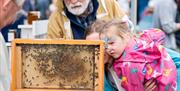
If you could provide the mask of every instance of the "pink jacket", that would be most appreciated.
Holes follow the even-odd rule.
[[[164,37],[162,32],[158,30],[150,30],[152,31],[147,31],[140,34],[140,38],[139,39],[135,39],[130,42],[129,41],[129,46],[126,47],[122,56],[116,60],[115,61],[113,64],[113,67],[115,71],[118,76],[122,81],[121,86],[128,91],[144,91],[144,85],[143,85],[145,81],[151,79],[151,78],[155,78],[158,84],[158,88],[153,91],[176,91],[177,86],[176,80],[177,78],[176,67],[171,58],[165,50],[160,44],[164,43],[163,42],[163,38],[162,40],[160,39]],[[150,35],[157,35],[151,38],[150,39]]]

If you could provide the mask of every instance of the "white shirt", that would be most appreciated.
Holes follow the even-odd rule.
[[[6,47],[4,39],[0,31],[0,91],[10,91],[10,63],[8,57],[9,59],[8,54],[7,47]]]

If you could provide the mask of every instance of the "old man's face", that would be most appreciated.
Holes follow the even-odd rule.
[[[68,11],[75,15],[79,15],[83,14],[86,10],[89,4],[90,0],[64,0],[65,6],[67,7]]]

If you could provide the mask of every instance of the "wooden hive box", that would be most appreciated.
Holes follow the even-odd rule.
[[[12,46],[12,72],[11,91],[103,91],[104,69],[104,62],[103,64],[104,56],[104,45],[102,41],[75,40],[35,40],[21,39],[17,39],[13,41]]]

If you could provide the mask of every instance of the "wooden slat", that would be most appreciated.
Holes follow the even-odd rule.
[[[98,60],[99,62],[99,84],[98,82],[99,86],[99,90],[97,91],[104,91],[104,45],[102,42],[100,45],[100,59]]]
[[[15,91],[16,87],[16,79],[15,81],[16,77],[16,53],[15,55],[16,51],[16,44],[14,40],[12,43],[12,56],[11,69],[11,78],[12,76],[11,85],[11,91]]]
[[[76,45],[74,44],[88,45],[98,45],[103,43],[103,41],[97,40],[59,40],[61,39],[57,40],[59,39],[53,40],[50,39],[46,40],[39,40],[25,39],[15,39],[14,41],[17,45],[17,43],[21,43],[25,44],[23,43],[28,44],[69,44]]]
[[[17,47],[16,48],[16,53],[14,54],[18,55],[16,57],[16,66],[17,64],[16,69],[16,75],[17,87],[18,89],[22,88],[22,60],[21,49]]]

